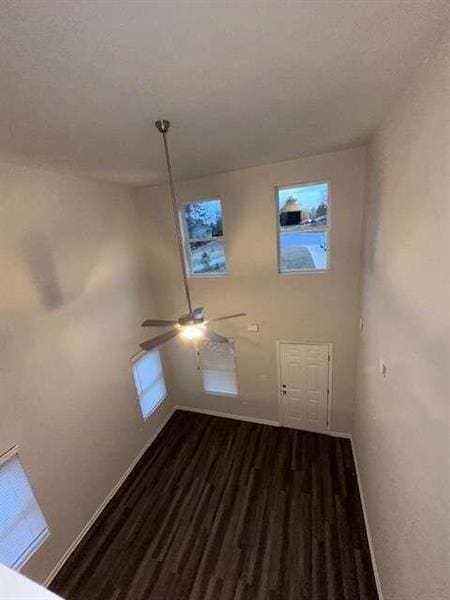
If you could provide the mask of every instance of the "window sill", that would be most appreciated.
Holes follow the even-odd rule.
[[[146,416],[142,415],[144,423],[145,422],[157,411],[157,410],[164,402],[168,397],[168,394],[166,394],[153,408]]]
[[[221,278],[226,277],[230,274],[227,272],[225,273],[219,273],[215,274],[211,273],[210,274],[206,273],[202,274],[195,274],[193,275],[191,274],[187,276],[191,279],[213,278]]]
[[[322,274],[330,272],[330,268],[325,268],[327,269],[304,269],[300,270],[280,271],[279,269],[278,274],[281,275],[303,275],[318,274]]]
[[[204,390],[207,395],[219,396],[230,397],[236,398],[238,395],[237,393],[231,393],[215,391],[208,391]]]
[[[28,561],[40,548],[49,537],[52,534],[48,528],[43,531],[41,535],[37,538],[33,544],[21,558],[19,562],[12,568],[20,572]]]

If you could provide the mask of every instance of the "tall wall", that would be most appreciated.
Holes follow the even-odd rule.
[[[334,350],[332,429],[350,432],[353,404],[359,293],[360,242],[365,165],[365,147],[220,174],[176,184],[179,203],[217,197],[222,199],[224,231],[229,270],[228,277],[190,279],[194,304],[205,306],[209,317],[237,312],[248,312],[247,318],[217,324],[217,330],[236,338],[239,397],[206,396],[203,392],[193,350],[181,349],[179,344],[170,341],[169,360],[171,390],[177,404],[275,421],[279,418],[276,340],[333,342]],[[323,180],[330,180],[331,232],[331,269],[326,273],[298,274],[279,274],[277,264],[277,227],[275,205],[275,186]],[[183,290],[172,216],[166,186],[138,190],[136,201],[138,217],[146,240],[155,292],[156,318],[173,318],[186,308],[183,301]],[[260,323],[260,334],[246,332],[247,323]],[[176,144],[176,130],[172,136]]]
[[[151,286],[136,226],[130,191],[123,188],[43,171],[2,164],[0,168],[0,454],[16,444],[52,533],[23,569],[24,574],[42,582],[158,426],[168,409],[167,404],[145,423],[141,419],[130,371],[129,360],[142,338],[139,323],[152,312]]]
[[[449,428],[450,316],[449,278],[450,84],[448,36],[436,52],[422,67],[415,81],[376,136],[370,150],[370,167],[367,206],[365,213],[365,247],[363,265],[362,310],[364,325],[359,358],[354,437],[378,566],[385,600],[441,600],[450,596],[448,584],[449,530]],[[388,366],[386,380],[380,373],[380,360]]]

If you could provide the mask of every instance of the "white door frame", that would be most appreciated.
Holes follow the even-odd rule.
[[[285,340],[278,340],[276,343],[277,367],[278,381],[278,417],[280,425],[284,427],[282,401],[282,392],[281,387],[282,383],[281,378],[281,344],[308,345],[327,345],[329,358],[328,363],[328,385],[327,408],[327,424],[325,429],[322,430],[325,432],[331,430],[332,404],[332,385],[333,363],[333,343],[324,341],[301,341],[297,340],[293,341]],[[304,430],[309,430],[306,426]],[[318,431],[312,429],[309,431]]]

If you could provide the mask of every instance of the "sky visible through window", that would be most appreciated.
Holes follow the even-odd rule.
[[[201,203],[204,213],[204,219],[205,223],[212,224],[216,223],[221,217],[221,205],[220,200],[212,200]]]
[[[281,189],[279,189],[278,197],[279,201],[279,209],[281,209],[289,198],[295,198],[299,203],[301,207],[309,211],[318,208],[316,207],[322,203],[328,204],[328,184],[326,183],[320,183]]]

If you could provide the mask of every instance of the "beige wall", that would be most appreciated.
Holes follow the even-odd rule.
[[[365,148],[349,150],[221,174],[177,184],[178,200],[182,202],[215,197],[222,198],[224,230],[229,268],[228,277],[190,279],[194,304],[206,306],[209,317],[243,311],[248,313],[247,318],[217,324],[217,330],[236,338],[239,398],[207,396],[203,393],[193,351],[183,352],[172,341],[168,359],[172,365],[169,380],[176,403],[268,420],[279,420],[276,348],[276,340],[334,342],[333,401],[332,428],[338,431],[350,431],[353,410],[355,347],[358,316],[360,237],[365,165]],[[277,274],[277,249],[274,186],[323,180],[330,180],[331,198],[331,269],[328,273],[305,274]],[[170,206],[165,186],[142,189],[138,192],[136,203],[139,221],[147,241],[154,285],[153,292],[157,307],[155,318],[173,318],[184,310],[181,275]],[[246,332],[247,323],[258,323],[261,327],[260,334]]]
[[[366,211],[362,306],[365,326],[360,349],[354,437],[377,561],[385,600],[442,600],[450,596],[448,585],[449,533],[449,360],[449,242],[450,122],[448,45],[443,44],[437,55],[424,64],[414,83],[375,138],[370,153],[370,184]],[[383,379],[379,372],[380,359],[387,364],[387,378]]]
[[[179,264],[166,187],[146,188],[133,193],[125,188],[4,164],[0,169],[0,454],[16,443],[53,534],[23,569],[25,574],[42,582],[167,414],[169,401],[145,424],[141,418],[127,361],[145,335],[138,326],[145,317],[176,317],[184,308]],[[448,425],[449,344],[448,233],[448,100],[442,87],[450,72],[444,49],[425,65],[416,83],[376,137],[370,149],[370,174],[366,215],[362,302],[364,329],[361,340],[354,437],[385,600],[440,600],[447,595]],[[233,399],[203,394],[194,352],[174,342],[165,349],[165,368],[172,400],[179,404],[268,420],[278,421],[276,340],[333,342],[334,350],[332,430],[351,432],[359,306],[360,233],[366,157],[364,147],[181,182],[177,187],[180,202],[216,197],[222,198],[229,276],[191,280],[194,302],[206,306],[210,316],[246,310],[247,318],[221,324],[217,330],[236,338],[240,397]],[[331,268],[328,273],[278,275],[274,186],[325,179],[331,183]],[[247,323],[258,323],[262,328],[258,334],[246,332]],[[379,374],[380,359],[387,363],[387,380]]]
[[[0,454],[16,444],[51,530],[51,536],[23,569],[24,574],[41,581],[46,577],[160,423],[167,406],[144,424],[141,418],[129,369],[129,357],[136,350],[141,334],[139,323],[152,312],[144,257],[139,248],[130,194],[125,188],[3,164],[0,173]]]

